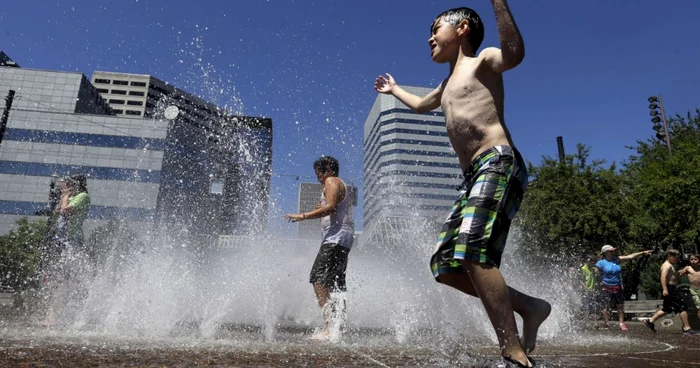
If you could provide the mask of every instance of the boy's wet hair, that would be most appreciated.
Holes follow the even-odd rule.
[[[672,256],[678,257],[680,256],[680,252],[678,250],[669,248],[671,249],[666,250],[665,254],[665,258],[667,259]]]
[[[338,160],[333,157],[329,156],[323,156],[316,160],[313,165],[314,169],[326,174],[329,170],[337,175],[338,175],[339,171],[339,164]]]
[[[446,23],[456,26],[463,20],[467,20],[469,29],[468,40],[473,52],[476,53],[480,46],[484,38],[484,25],[479,15],[472,9],[464,7],[447,10],[437,16],[431,25],[430,31],[432,36],[433,29],[435,25],[439,20],[444,18]]]

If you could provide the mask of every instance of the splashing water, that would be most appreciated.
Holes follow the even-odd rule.
[[[162,234],[150,234],[143,240],[148,246],[138,250],[109,248],[100,268],[74,274],[73,282],[53,292],[51,301],[56,311],[57,324],[52,333],[69,336],[95,335],[108,339],[141,339],[163,341],[180,337],[189,343],[208,344],[224,335],[243,339],[259,334],[265,343],[273,344],[281,339],[284,330],[308,332],[322,323],[321,313],[308,280],[308,273],[320,244],[304,240],[276,237],[269,234],[229,237],[216,244],[196,245],[174,232]],[[496,346],[496,336],[479,300],[462,294],[433,280],[428,265],[436,234],[433,227],[416,218],[413,228],[403,230],[384,243],[357,242],[349,256],[347,293],[334,294],[330,303],[344,307],[335,308],[330,341],[336,343],[344,341],[344,331],[355,332],[355,341],[364,344],[427,346],[439,346],[442,350],[451,345]],[[569,337],[576,328],[570,308],[577,295],[563,265],[544,261],[539,265],[527,264],[527,257],[519,257],[516,236],[512,236],[503,259],[502,271],[509,285],[528,294],[545,299],[552,304],[553,312],[540,330],[540,339],[573,346],[600,343],[626,344],[628,340],[594,340],[578,333],[576,338]],[[195,67],[185,79],[199,83],[196,87],[206,93],[205,97],[224,106],[228,113],[241,114],[244,108],[239,98],[224,102],[224,96],[236,96],[231,77],[221,77],[212,64],[203,62],[204,47],[198,35],[179,56],[183,59],[193,59]],[[237,151],[252,172],[257,158],[250,142],[243,137],[223,137],[226,144]],[[263,211],[265,206],[252,200],[242,211],[252,213]],[[257,198],[253,187],[237,189],[249,198]],[[227,329],[244,333],[225,335],[222,331]],[[115,238],[116,243],[129,241]]]

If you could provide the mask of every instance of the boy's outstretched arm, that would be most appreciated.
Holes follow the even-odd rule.
[[[482,56],[488,66],[495,72],[501,73],[505,71],[513,68],[521,63],[525,55],[525,50],[523,38],[514,20],[506,0],[491,0],[495,12],[500,43],[500,49],[491,47],[483,50],[479,56]]]
[[[414,95],[406,91],[397,85],[393,77],[388,72],[385,77],[380,75],[375,82],[375,90],[380,93],[392,95],[398,99],[404,104],[413,110],[419,113],[424,113],[438,108],[441,104],[442,84],[434,90],[424,97]]]

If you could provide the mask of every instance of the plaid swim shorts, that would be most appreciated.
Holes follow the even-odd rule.
[[[462,260],[472,261],[499,267],[511,222],[519,208],[528,180],[527,170],[520,154],[512,146],[494,146],[479,155],[464,172],[465,180],[460,188],[460,194],[439,234],[434,254],[431,258],[431,269],[434,277],[447,273],[463,273]]]

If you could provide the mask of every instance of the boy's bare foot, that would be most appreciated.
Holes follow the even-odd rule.
[[[533,306],[529,315],[523,317],[523,334],[521,340],[521,346],[527,355],[535,349],[538,330],[541,324],[547,319],[551,312],[551,305],[547,302],[541,299],[536,299],[536,304]]]

